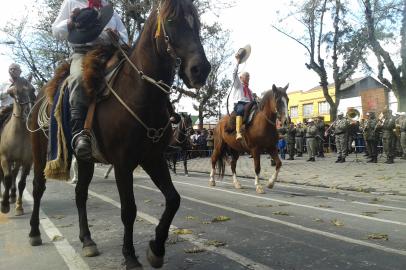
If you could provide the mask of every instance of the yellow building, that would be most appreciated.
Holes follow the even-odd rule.
[[[325,98],[324,97],[321,87],[317,87],[306,91],[296,91],[288,93],[289,101],[289,112],[292,122],[296,123],[300,122],[304,123],[307,119],[320,116],[324,117],[324,121],[329,124],[330,120],[330,107]],[[329,85],[329,93],[331,97],[335,100],[335,92],[334,85]]]

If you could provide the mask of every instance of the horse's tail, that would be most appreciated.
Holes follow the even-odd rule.
[[[214,170],[217,166],[217,172],[221,179],[222,177],[223,179],[225,172],[225,167],[227,159],[227,150],[225,142],[223,141],[222,132],[224,131],[219,124],[215,129],[214,132],[214,144],[215,154],[217,159]]]

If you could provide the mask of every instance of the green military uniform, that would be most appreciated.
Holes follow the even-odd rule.
[[[374,115],[370,115],[370,119],[367,120],[365,124],[364,131],[364,136],[366,141],[367,149],[368,152],[371,159],[367,162],[371,162],[376,163],[377,161],[377,144],[378,140],[376,132],[376,129],[377,121]]]
[[[324,141],[325,125],[324,121],[322,119],[318,119],[317,123],[316,121],[316,125],[318,132],[317,136],[316,134],[317,144],[317,149],[318,157],[324,157]]]
[[[296,129],[292,123],[291,125],[287,130],[287,135],[286,133],[287,139],[287,144],[289,157],[288,160],[292,160],[294,159],[295,147],[295,143]]]
[[[296,150],[299,158],[300,156],[301,158],[303,151],[303,138],[305,134],[305,129],[303,127],[299,126],[296,129],[295,138]]]
[[[391,164],[393,163],[394,156],[393,141],[395,138],[394,130],[395,128],[395,120],[391,114],[387,115],[386,115],[382,125],[383,133],[382,137],[383,147],[384,152],[387,157],[387,161],[384,163]]]
[[[345,158],[347,154],[347,133],[350,123],[347,118],[342,117],[341,119],[337,119],[333,126],[334,128],[335,141],[337,150],[338,158],[336,162],[340,163],[345,162]]]
[[[318,133],[317,127],[316,126],[311,124],[306,129],[306,137],[307,149],[309,157],[310,158],[306,161],[315,161],[315,155],[317,150],[317,146],[316,137]]]
[[[402,159],[406,159],[406,116],[404,115],[400,117],[399,122],[401,134],[400,138],[402,150],[403,152]]]

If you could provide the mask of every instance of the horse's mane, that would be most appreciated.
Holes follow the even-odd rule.
[[[260,103],[259,104],[259,109],[262,110],[268,105],[269,101],[271,98],[275,98],[275,95],[273,90],[271,89],[267,91],[266,91],[262,98],[261,99]]]

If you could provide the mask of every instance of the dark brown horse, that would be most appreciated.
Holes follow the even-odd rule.
[[[230,116],[223,117],[217,125],[214,134],[214,150],[211,157],[212,167],[209,182],[210,186],[215,186],[214,176],[217,162],[220,176],[224,177],[225,161],[228,153],[231,157],[231,168],[233,176],[233,181],[235,188],[240,189],[241,185],[236,176],[236,166],[240,153],[247,152],[253,156],[255,168],[255,184],[257,193],[264,193],[263,186],[259,183],[260,165],[260,154],[264,151],[269,152],[272,158],[276,163],[276,171],[269,180],[268,187],[272,188],[282,165],[278,155],[277,144],[279,137],[277,132],[276,121],[278,118],[283,124],[286,120],[287,116],[288,97],[286,93],[288,85],[283,88],[277,87],[273,85],[272,89],[265,93],[259,105],[259,110],[249,126],[243,133],[243,139],[237,142],[235,134],[230,134],[226,129]]]
[[[186,113],[180,113],[181,120],[177,126],[173,131],[173,136],[169,144],[168,149],[166,154],[169,162],[172,162],[171,166],[174,173],[176,174],[176,165],[179,155],[183,160],[184,168],[184,172],[187,177],[188,175],[187,164],[188,152],[191,148],[189,133],[193,129],[193,125],[191,115]]]
[[[96,108],[93,124],[93,130],[106,161],[114,165],[115,176],[121,204],[121,218],[124,225],[124,235],[122,251],[124,256],[126,269],[142,269],[141,265],[136,257],[133,242],[133,227],[137,212],[133,189],[133,171],[139,164],[148,173],[154,183],[162,192],[166,200],[165,209],[156,228],[155,238],[150,241],[147,256],[148,260],[153,267],[162,267],[165,251],[165,243],[171,223],[180,205],[180,196],[173,185],[164,155],[165,150],[172,135],[169,119],[168,104],[168,87],[161,88],[164,82],[167,86],[172,85],[176,71],[179,69],[179,75],[189,88],[199,88],[203,86],[210,71],[210,67],[200,40],[200,24],[197,12],[191,0],[162,0],[152,11],[129,58],[111,86],[118,95],[99,103]],[[93,176],[94,164],[78,160],[78,182],[75,189],[80,231],[79,237],[83,244],[84,256],[95,256],[99,254],[97,247],[90,234],[87,217],[86,203],[88,195],[88,188]],[[34,171],[34,207],[31,219],[30,241],[32,245],[41,244],[38,215],[41,198],[45,190],[44,168],[46,162],[47,140],[41,132],[33,133]],[[126,108],[117,97],[121,98],[127,107]]]

